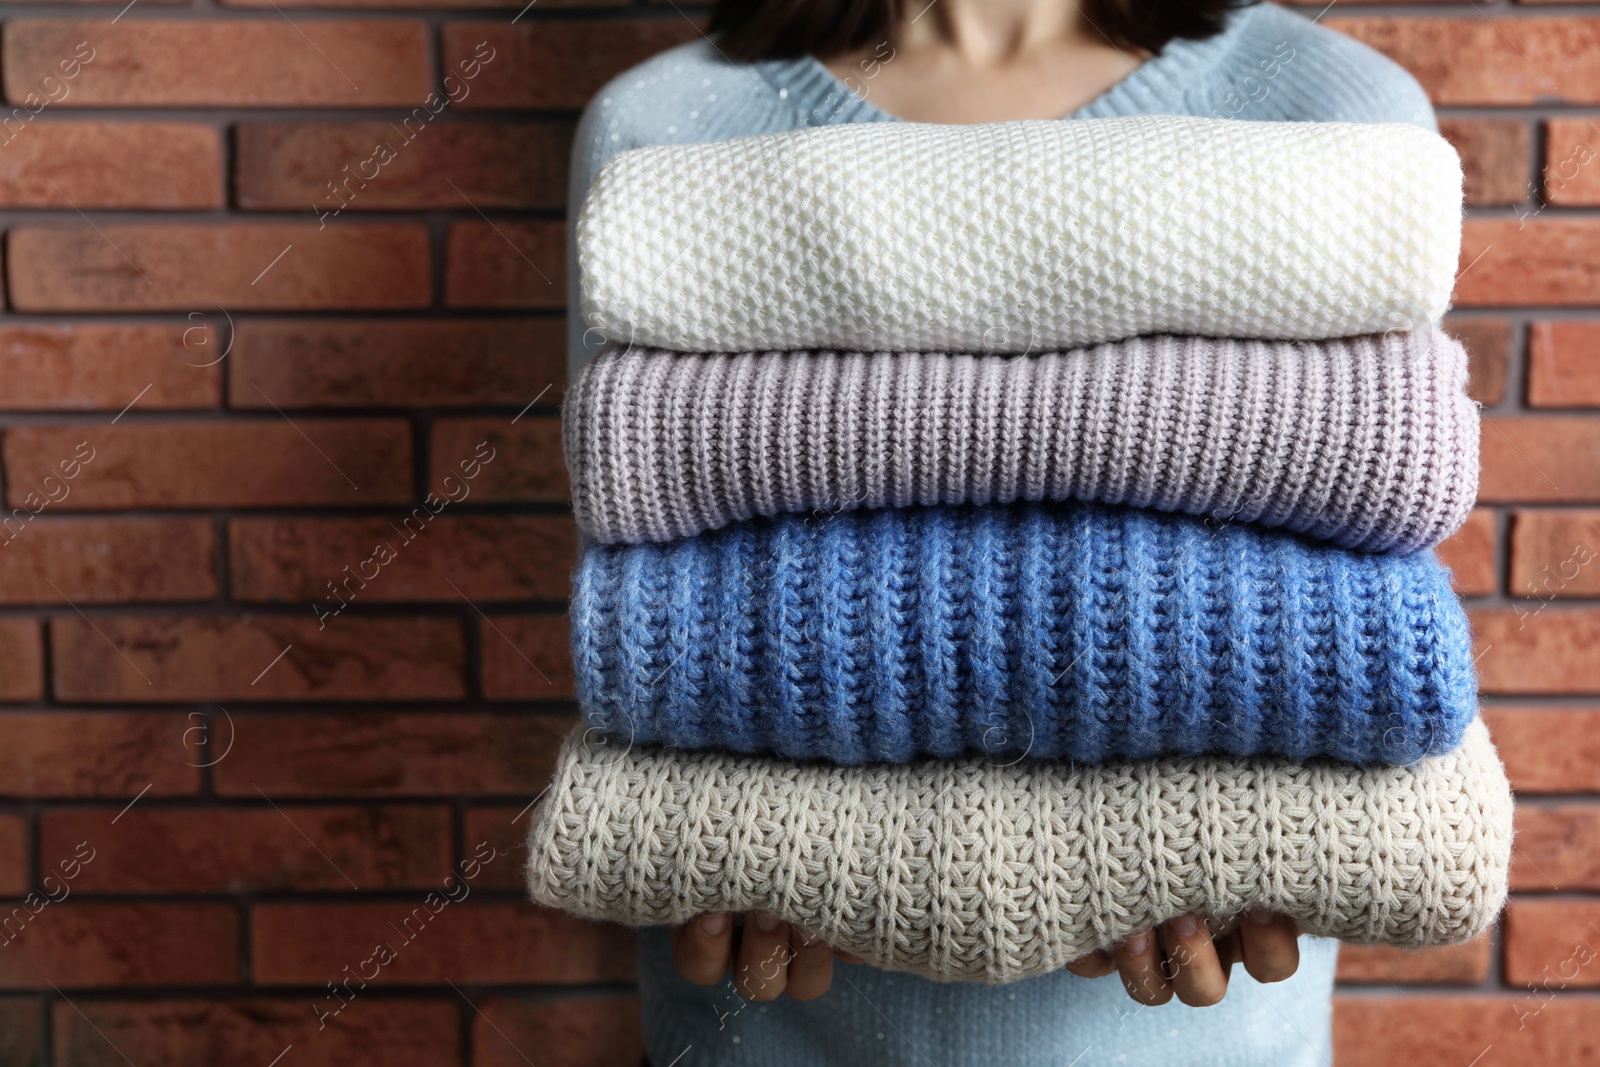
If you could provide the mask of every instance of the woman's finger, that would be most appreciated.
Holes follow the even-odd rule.
[[[789,930],[792,959],[788,968],[786,989],[790,997],[796,1000],[811,1000],[827,992],[831,984],[833,964],[833,950],[829,945],[797,925],[790,924]]]
[[[1268,983],[1282,981],[1292,976],[1297,970],[1299,958],[1297,925],[1290,919],[1264,910],[1250,909],[1241,919],[1239,928],[1245,969],[1257,982]]]
[[[1173,988],[1161,972],[1161,958],[1155,938],[1150,930],[1141,930],[1133,933],[1113,949],[1113,957],[1127,992],[1134,1000],[1147,1005],[1165,1004],[1172,997]]]
[[[1211,1006],[1222,1000],[1227,988],[1227,978],[1220,963],[1210,930],[1204,922],[1193,916],[1178,916],[1162,926],[1162,940],[1166,958],[1165,976],[1170,980],[1174,991],[1182,1003],[1197,1007]]]
[[[673,930],[672,935],[675,962],[680,973],[689,981],[702,985],[713,985],[722,981],[727,973],[730,961],[732,934],[730,916],[725,913],[707,913]]]
[[[753,911],[746,915],[738,957],[734,967],[734,981],[736,992],[746,1000],[763,1002],[775,999],[785,991],[788,968],[792,958],[787,924],[768,911]]]
[[[836,948],[834,951],[835,956],[844,962],[852,964],[861,964],[865,962],[862,957],[850,952]]]
[[[1240,932],[1236,926],[1225,934],[1214,939],[1217,955],[1225,976],[1231,976],[1231,967],[1242,960],[1243,954]]]
[[[1066,964],[1066,969],[1072,974],[1085,978],[1100,978],[1112,972],[1116,965],[1111,955],[1104,951],[1096,951]]]

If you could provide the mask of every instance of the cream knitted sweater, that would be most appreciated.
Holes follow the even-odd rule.
[[[1311,934],[1410,947],[1459,942],[1482,934],[1505,901],[1512,828],[1510,788],[1483,723],[1475,721],[1458,751],[1407,767],[1360,768],[1331,762],[1189,757],[1085,767],[1028,759],[1008,766],[973,759],[847,768],[756,757],[634,748],[574,729],[531,828],[529,880],[534,899],[582,916],[637,925],[681,923],[703,912],[766,908],[879,967],[943,979],[1005,982],[1043,973],[1178,914],[1195,912],[1224,923],[1254,905],[1291,915]]]
[[[1162,115],[960,126],[896,123],[846,125],[710,143],[656,146],[623,153],[606,164],[590,188],[575,229],[586,321],[617,343],[703,351],[794,349],[1035,353],[1154,333],[1275,338],[1325,338],[1421,327],[1443,314],[1453,286],[1460,240],[1461,166],[1455,151],[1438,135],[1409,124],[1253,122]]]
[[[1467,358],[1459,342],[1432,328],[1322,342],[1249,341],[1163,336],[1019,358],[960,354],[784,352],[709,355],[645,349],[604,353],[569,388],[562,415],[576,521],[587,535],[601,542],[668,541],[755,517],[802,511],[1071,499],[1130,505],[1275,526],[1366,551],[1405,552],[1435,544],[1456,531],[1472,509],[1478,478],[1478,407],[1466,396]]]

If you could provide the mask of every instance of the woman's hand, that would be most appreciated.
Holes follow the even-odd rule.
[[[1101,977],[1117,970],[1130,997],[1145,1005],[1165,1004],[1175,994],[1182,1003],[1192,1006],[1211,1006],[1223,1000],[1233,963],[1242,961],[1248,974],[1262,983],[1282,981],[1295,973],[1299,960],[1296,923],[1284,916],[1253,909],[1242,915],[1236,928],[1215,941],[1203,920],[1183,915],[1162,925],[1158,933],[1138,930],[1109,952],[1100,951],[1067,964],[1069,972],[1087,978]]]
[[[725,979],[731,964],[736,992],[745,1000],[761,1002],[773,1000],[786,991],[795,1000],[809,1000],[821,996],[831,985],[833,956],[858,964],[861,958],[835,950],[796,925],[785,923],[769,912],[755,911],[747,913],[735,955],[733,922],[727,913],[707,913],[671,930],[675,963],[684,978],[701,985],[716,985]]]

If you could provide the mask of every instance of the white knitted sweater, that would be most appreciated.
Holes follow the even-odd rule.
[[[1358,942],[1419,946],[1467,941],[1485,931],[1505,901],[1512,829],[1510,788],[1483,723],[1477,721],[1457,751],[1407,767],[1362,768],[1326,761],[1190,757],[1078,767],[1054,761],[1022,761],[1008,767],[977,759],[844,768],[768,758],[636,748],[575,729],[562,751],[553,783],[532,821],[529,878],[534,899],[585,917],[642,925],[681,923],[702,912],[765,908],[880,967],[943,979],[1006,982],[1045,972],[1181,913],[1201,914],[1224,923],[1254,905],[1292,916],[1309,933]]]
[[[1454,150],[1438,135],[1409,124],[1250,122],[1175,116],[949,126],[909,123],[853,124],[707,143],[647,147],[621,154],[605,165],[591,187],[575,228],[584,316],[613,342],[700,351],[797,349],[1017,352],[1059,349],[1154,333],[1312,340],[1424,326],[1444,313],[1453,286],[1460,240],[1462,167]]]

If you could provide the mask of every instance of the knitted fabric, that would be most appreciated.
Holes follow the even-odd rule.
[[[534,900],[589,918],[639,925],[682,923],[702,912],[764,908],[879,967],[945,979],[1005,982],[1043,973],[1182,913],[1226,922],[1248,907],[1264,907],[1293,918],[1309,933],[1356,942],[1419,946],[1464,942],[1485,931],[1505,900],[1512,826],[1510,789],[1482,722],[1474,722],[1458,751],[1405,768],[1360,769],[1332,762],[1188,757],[1087,768],[1031,759],[1009,767],[978,759],[848,768],[755,757],[594,744],[580,727],[569,737],[531,831],[529,881]]]
[[[602,169],[590,189],[575,229],[585,318],[614,341],[700,351],[807,349],[1032,352],[1155,333],[1278,338],[1325,338],[1424,326],[1446,310],[1457,267],[1462,196],[1460,158],[1441,136],[1408,124],[1250,122],[1173,116],[952,126],[914,123],[859,124],[700,144],[647,147],[617,156]]]
[[[1072,121],[1140,114],[1214,116],[1256,121],[1327,122],[1408,122],[1432,130],[1437,123],[1426,92],[1401,66],[1371,48],[1279,4],[1255,3],[1226,11],[1224,32],[1201,40],[1175,38],[1104,93],[1064,117]],[[568,219],[578,219],[583,198],[601,167],[619,153],[648,145],[717,141],[817,126],[901,121],[877,106],[878,93],[863,90],[859,77],[846,84],[813,56],[731,64],[712,39],[698,38],[658,54],[610,81],[585,110],[573,138],[568,193]],[[582,278],[570,226],[567,244],[569,382],[604,341],[578,311]],[[868,1033],[863,1060],[883,1055],[882,1048]],[[797,1053],[791,1062],[815,1064],[820,1058]],[[977,1057],[973,1062],[994,1063],[994,1057]],[[1072,1055],[1051,1057],[1054,1066]]]
[[[1369,551],[1404,552],[1437,544],[1463,524],[1475,500],[1478,472],[1478,407],[1466,396],[1467,358],[1459,342],[1433,328],[1325,342],[1263,342],[1163,336],[1025,358],[911,353],[678,354],[659,350],[613,351],[592,362],[568,393],[564,407],[566,454],[577,521],[587,535],[602,542],[662,541],[685,537],[755,516],[816,509],[1080,499],[1252,521]]]
[[[850,764],[975,753],[1098,761],[1179,753],[1326,755],[1358,763],[1404,763],[1453,749],[1476,710],[1468,624],[1444,569],[1429,553],[1382,557],[1309,544],[1291,536],[1177,515],[1093,505],[1028,504],[1005,507],[938,507],[761,519],[667,545],[589,546],[579,560],[570,612],[578,699],[592,726],[638,743],[762,752]]]

